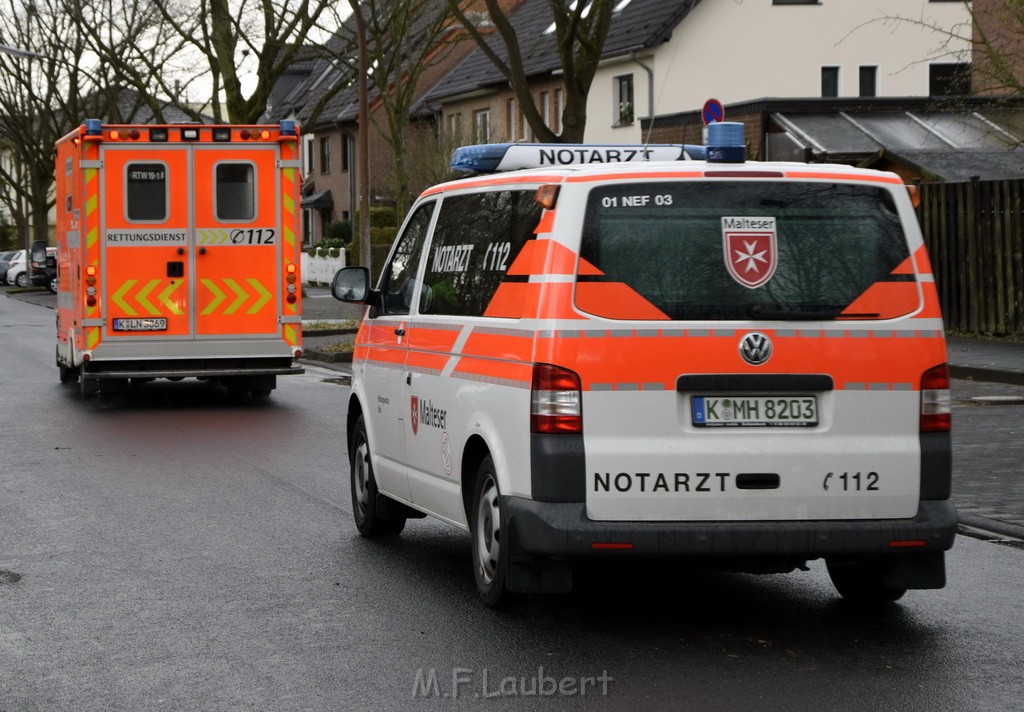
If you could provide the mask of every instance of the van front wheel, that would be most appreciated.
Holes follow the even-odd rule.
[[[472,550],[475,578],[479,594],[488,606],[495,607],[500,605],[507,596],[506,584],[509,550],[504,519],[502,515],[502,497],[498,487],[492,458],[488,454],[480,465],[474,487],[471,523]]]
[[[354,519],[359,533],[367,539],[382,536],[396,536],[404,529],[406,517],[395,517],[383,518],[378,515],[378,501],[383,495],[379,494],[373,473],[371,458],[364,419],[360,416],[356,423],[350,446],[350,463],[352,504]]]

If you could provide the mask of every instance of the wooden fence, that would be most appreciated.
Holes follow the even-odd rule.
[[[947,328],[963,332],[1004,336],[1024,334],[1024,179],[1012,180],[922,184],[919,217],[931,259]]]

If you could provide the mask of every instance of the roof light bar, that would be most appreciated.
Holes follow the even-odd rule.
[[[85,119],[85,134],[88,136],[102,136],[102,121],[99,119]]]
[[[691,160],[690,149],[702,150],[703,147],[675,144],[625,145],[550,144],[530,143],[504,143],[500,144],[485,144],[461,147],[454,152],[450,165],[453,170],[463,172],[500,172],[532,168],[557,167],[572,165],[590,165],[610,163]]]

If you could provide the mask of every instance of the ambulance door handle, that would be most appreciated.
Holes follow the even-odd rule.
[[[404,328],[400,327],[399,327],[394,330],[395,335],[400,337],[405,335],[406,332]]]
[[[204,255],[206,254],[206,248],[204,247],[200,247],[199,250],[199,254]]]
[[[406,381],[407,385],[411,385],[411,372],[407,372],[406,377]]]
[[[184,248],[180,247],[177,250],[177,254],[179,255],[183,255],[185,252]]]

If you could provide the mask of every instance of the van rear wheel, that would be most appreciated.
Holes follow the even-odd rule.
[[[502,497],[498,487],[492,458],[488,454],[480,465],[474,487],[471,515],[471,530],[474,576],[480,596],[488,606],[497,607],[508,598],[506,584],[509,550],[502,508]]]
[[[364,419],[361,415],[356,423],[350,446],[351,491],[353,514],[358,531],[363,537],[370,538],[385,536],[396,536],[404,529],[406,517],[393,517],[383,518],[378,515],[378,500],[383,497],[379,492],[375,481]]]
[[[883,581],[886,568],[884,561],[879,559],[855,560],[836,560],[828,559],[826,565],[833,584],[843,598],[853,603],[868,604],[886,603],[898,600],[905,594],[907,589],[886,586]]]

